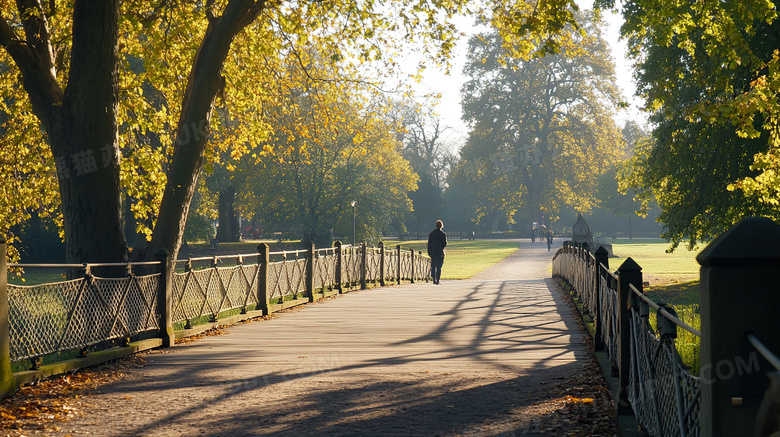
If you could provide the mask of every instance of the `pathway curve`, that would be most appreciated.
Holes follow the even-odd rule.
[[[146,356],[147,364],[88,398],[88,415],[62,424],[59,435],[242,436],[371,435],[375,436],[546,435],[545,424],[552,423],[550,403],[561,397],[561,386],[590,359],[581,333],[553,281],[548,279],[551,254],[540,244],[524,248],[470,280],[386,287],[348,294],[306,306],[271,319],[230,327],[226,335],[208,337]]]

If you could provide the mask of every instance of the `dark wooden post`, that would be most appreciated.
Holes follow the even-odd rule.
[[[618,269],[619,282],[618,287],[618,360],[619,390],[617,394],[617,415],[632,414],[632,410],[628,400],[628,392],[630,377],[630,365],[631,335],[630,331],[632,298],[633,293],[628,286],[632,284],[637,290],[642,291],[642,268],[629,256]]]
[[[309,298],[309,302],[314,302],[315,298],[314,293],[314,281],[315,261],[316,263],[315,255],[316,251],[315,244],[311,243],[310,247],[307,248],[307,255],[306,272],[305,285],[307,294]]]
[[[244,264],[244,259],[242,255],[239,255],[236,260],[236,266],[243,266]],[[245,298],[245,303],[242,307],[240,311],[241,311],[241,314],[247,314],[247,309],[246,300]],[[251,293],[253,291],[251,290],[247,290],[247,295]]]
[[[7,281],[6,246],[7,242],[4,236],[0,236],[0,399],[10,396],[15,391],[15,383],[10,360],[10,343],[9,306]]]
[[[415,253],[414,249],[410,249],[411,253],[411,259],[410,257],[411,267],[411,283],[415,283]]]
[[[594,323],[595,327],[594,342],[594,349],[598,351],[603,350],[605,346],[602,337],[603,336],[602,332],[600,304],[602,281],[601,267],[602,263],[607,269],[609,267],[608,252],[602,245],[595,251],[595,265],[596,283],[595,297],[596,301],[595,306]]]
[[[172,257],[166,249],[162,248],[156,252],[157,258],[162,264],[158,293],[158,311],[160,315],[159,330],[163,347],[169,347],[175,344],[175,337],[172,320],[173,316],[173,287],[174,265]]]
[[[703,436],[760,435],[755,432],[757,416],[763,396],[769,385],[767,373],[775,370],[746,339],[746,334],[751,333],[776,355],[780,353],[780,336],[778,332],[778,310],[780,306],[780,293],[777,286],[780,267],[780,225],[767,218],[751,217],[742,220],[712,242],[696,257],[701,266],[701,337],[700,368],[701,396],[700,425]]]
[[[396,247],[397,265],[396,264],[397,272],[397,284],[401,285],[402,281],[401,274],[402,270],[401,267],[402,263],[401,256],[401,246],[399,243]]]
[[[258,277],[257,281],[258,285],[257,294],[258,305],[263,315],[270,315],[270,307],[268,293],[268,278],[269,256],[269,246],[265,243],[260,243],[257,247],[258,256],[257,260],[258,268]]]
[[[379,282],[381,286],[385,286],[385,267],[386,269],[385,260],[385,255],[386,257],[384,242],[380,241],[379,243],[380,257],[379,278]]]
[[[361,280],[360,278],[361,284],[361,289],[363,290],[367,289],[367,283],[366,279],[367,273],[367,246],[365,242],[362,242],[360,248],[361,246]]]
[[[342,242],[337,240],[334,244],[335,248],[336,261],[335,276],[335,280],[337,289],[339,294],[343,294],[343,284],[342,277],[343,261],[343,257]]]

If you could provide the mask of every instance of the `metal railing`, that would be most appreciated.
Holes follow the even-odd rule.
[[[641,273],[633,278],[621,278],[621,271],[613,272],[609,270],[605,251],[599,257],[581,247],[565,244],[553,257],[553,276],[566,280],[582,304],[583,312],[592,319],[595,326],[595,342],[597,349],[604,349],[614,372],[621,377],[621,398],[629,402],[639,424],[653,436],[700,436],[701,384],[699,378],[690,373],[680,358],[675,343],[678,327],[700,337],[701,333],[678,318],[673,308],[658,305],[644,295],[642,291]],[[649,323],[650,307],[657,311],[657,332]],[[628,275],[641,270],[636,266]]]
[[[78,264],[11,264],[7,267],[22,269],[47,268],[67,269],[82,278],[29,286],[8,284],[10,356],[12,362],[75,349],[82,350],[116,339],[126,339],[146,332],[162,330],[167,322],[186,329],[200,323],[217,321],[221,315],[257,311],[267,314],[282,308],[301,304],[351,288],[402,282],[399,277],[411,281],[426,280],[430,270],[430,259],[412,251],[402,251],[400,246],[390,250],[338,244],[332,248],[270,252],[265,245],[258,246],[258,253],[223,256],[197,257],[182,260],[128,263]],[[102,278],[92,273],[109,267],[123,277]],[[161,307],[166,289],[170,289],[170,309]]]
[[[83,274],[82,278],[31,286],[8,284],[9,326],[11,362],[76,349],[83,349],[111,340],[133,336],[145,332],[159,329],[157,305],[161,262],[141,262],[136,263],[48,264],[8,264],[13,269],[49,269],[68,270],[77,269]],[[121,267],[126,270],[123,278],[105,278],[92,275],[93,270],[107,267]],[[158,272],[144,275],[135,275],[134,268],[141,267],[157,267]]]

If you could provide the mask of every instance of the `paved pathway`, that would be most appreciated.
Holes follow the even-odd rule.
[[[91,412],[85,417],[62,424],[61,434],[185,436],[206,435],[270,435],[275,436],[320,435],[444,436],[455,435],[537,435],[530,426],[540,403],[548,394],[549,388],[579,367],[586,354],[582,336],[549,276],[550,253],[540,244],[522,250],[470,280],[388,287],[353,293],[300,308],[270,320],[258,321],[229,328],[229,334],[206,338],[147,356],[148,364],[88,399]]]

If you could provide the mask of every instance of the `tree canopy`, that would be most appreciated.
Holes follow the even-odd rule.
[[[612,120],[614,109],[620,100],[615,83],[614,69],[606,43],[600,36],[600,21],[594,14],[582,15],[580,26],[586,31],[583,35],[570,29],[571,37],[558,54],[522,60],[503,47],[503,39],[496,33],[480,35],[471,39],[468,64],[465,69],[469,79],[462,88],[464,118],[473,126],[467,143],[461,151],[461,161],[454,176],[466,183],[477,203],[473,219],[478,222],[492,212],[499,211],[511,220],[519,209],[525,209],[524,225],[539,220],[540,215],[554,217],[563,205],[569,205],[581,211],[588,211],[597,201],[595,197],[596,177],[618,159],[621,142],[619,133]]]
[[[407,193],[416,189],[417,176],[401,155],[401,145],[395,134],[401,127],[388,122],[386,115],[386,104],[379,95],[372,98],[359,79],[348,82],[326,79],[345,76],[345,71],[338,74],[319,61],[320,53],[300,52],[298,58],[290,62],[277,105],[266,107],[266,118],[275,128],[274,133],[254,152],[246,156],[239,169],[246,188],[239,193],[250,214],[272,229],[291,231],[303,236],[304,244],[330,245],[332,234],[351,235],[352,219],[352,201],[356,202],[359,213],[359,236],[378,239],[392,222],[401,222],[405,213],[412,209]]]
[[[3,157],[19,165],[9,186],[25,194],[42,190],[39,196],[6,202],[3,226],[12,226],[34,208],[61,219],[69,261],[122,261],[129,258],[121,218],[122,193],[133,199],[133,210],[140,218],[139,227],[150,239],[144,257],[154,257],[159,248],[177,254],[201,167],[221,150],[240,156],[247,146],[268,139],[273,131],[264,118],[266,106],[278,101],[271,84],[282,80],[281,60],[296,56],[298,47],[317,46],[335,62],[362,68],[371,60],[391,67],[399,47],[413,43],[436,62],[444,62],[456,36],[448,18],[456,13],[473,13],[494,21],[506,35],[525,35],[534,43],[521,47],[526,55],[535,50],[555,50],[560,41],[555,30],[570,21],[576,6],[569,0],[551,2],[495,1],[478,8],[464,1],[407,1],[391,3],[340,1],[327,3],[251,0],[167,1],[107,0],[70,2],[63,0],[1,0],[0,9],[0,64],[6,132],[20,132],[3,143]],[[213,117],[217,105],[226,112],[227,117]],[[15,161],[13,148],[25,148]],[[59,197],[52,191],[56,177]]]
[[[668,4],[652,0],[635,0],[621,3],[625,23],[621,32],[628,39],[630,52],[634,60],[639,94],[644,97],[653,125],[653,140],[639,148],[626,173],[628,183],[647,194],[654,194],[661,208],[660,220],[664,223],[664,235],[676,246],[686,239],[690,248],[700,241],[715,237],[741,218],[748,215],[765,215],[777,217],[777,182],[773,175],[780,164],[777,159],[777,82],[773,82],[779,33],[775,4],[759,0],[742,2],[701,2]]]

